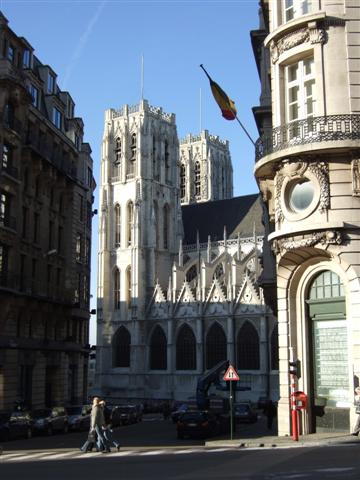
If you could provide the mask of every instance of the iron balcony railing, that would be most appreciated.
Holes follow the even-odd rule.
[[[266,133],[257,140],[255,147],[255,157],[256,161],[272,153],[296,146],[320,142],[351,140],[360,140],[360,114],[345,114],[343,115],[333,115],[309,118],[292,122],[288,124],[277,127]]]

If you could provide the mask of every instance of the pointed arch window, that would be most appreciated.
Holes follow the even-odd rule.
[[[134,209],[133,204],[131,201],[128,203],[127,210],[127,246],[129,247],[133,245],[133,233],[134,213]]]
[[[196,341],[195,336],[192,330],[189,326],[185,325],[181,327],[181,328],[177,337],[176,346],[176,370],[196,370]]]
[[[155,245],[157,249],[159,246],[159,219],[158,206],[156,201],[155,200],[153,204],[154,212],[154,219],[155,237]]]
[[[168,249],[169,247],[169,209],[168,205],[165,205],[163,211],[163,245],[164,249]]]
[[[118,164],[121,162],[122,148],[121,138],[120,140],[119,136],[116,140],[115,147],[115,163]]]
[[[159,180],[159,167],[157,155],[156,144],[156,139],[155,135],[153,135],[152,140],[152,153],[153,173],[153,177],[155,180]]]
[[[197,268],[196,264],[194,264],[187,270],[186,275],[186,280],[189,284],[192,280],[196,279],[197,275],[198,275]]]
[[[150,347],[150,370],[167,370],[167,342],[165,334],[163,330],[159,325],[154,330],[151,336]]]
[[[126,298],[128,307],[132,306],[131,305],[132,297],[132,283],[131,266],[129,266],[126,271]]]
[[[214,323],[208,332],[206,338],[206,369],[209,369],[213,367],[218,363],[227,359],[227,343],[225,334],[223,329],[218,323]]]
[[[185,199],[186,191],[186,169],[184,164],[182,163],[180,167],[180,194],[181,200],[183,200]]]
[[[170,178],[170,172],[169,153],[169,148],[168,141],[165,141],[165,181],[168,182],[169,182]]]
[[[196,197],[200,197],[201,195],[201,172],[200,163],[201,162],[197,161],[195,163],[194,173],[195,189],[195,195]]]
[[[122,325],[116,332],[113,338],[112,346],[113,360],[113,367],[120,367],[125,368],[130,367],[130,356],[131,336],[128,330]]]
[[[260,352],[259,337],[257,332],[255,328],[251,323],[247,321],[242,327],[238,333],[237,342],[237,365],[238,369],[247,370],[258,370],[260,367]]]
[[[119,310],[120,308],[120,272],[118,268],[115,268],[114,273],[114,308],[115,310]]]
[[[279,368],[279,356],[278,347],[279,349],[278,342],[278,325],[276,324],[273,329],[271,336],[270,342],[270,346],[271,350],[270,349],[271,355],[271,370],[278,370]]]
[[[121,208],[119,204],[116,204],[115,207],[115,247],[120,247],[121,245]]]
[[[128,164],[128,170],[127,174],[131,176],[135,175],[136,158],[137,152],[137,137],[135,133],[134,132],[131,136],[130,149],[130,158]]]

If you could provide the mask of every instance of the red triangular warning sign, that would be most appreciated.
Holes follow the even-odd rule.
[[[224,381],[239,381],[240,379],[235,369],[235,368],[231,365],[230,364],[223,378]]]

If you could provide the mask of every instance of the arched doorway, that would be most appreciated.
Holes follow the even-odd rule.
[[[312,418],[312,431],[349,431],[349,377],[348,354],[348,335],[346,318],[345,297],[343,285],[340,278],[335,272],[327,270],[317,275],[312,281],[309,288],[307,298],[310,342],[309,356],[311,377],[310,382]]]

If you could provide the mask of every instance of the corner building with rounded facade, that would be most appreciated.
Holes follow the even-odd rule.
[[[263,129],[256,145],[255,175],[268,210],[272,230],[269,237],[276,259],[279,344],[279,383],[280,393],[278,415],[279,435],[287,435],[291,432],[289,363],[292,354],[301,362],[301,374],[296,389],[307,393],[308,406],[300,415],[301,434],[326,431],[350,431],[355,423],[354,392],[360,381],[360,153],[360,5],[356,0],[340,0],[336,2],[325,0],[263,0],[261,4],[265,21],[263,27],[267,34],[264,43],[270,54],[272,126]]]

